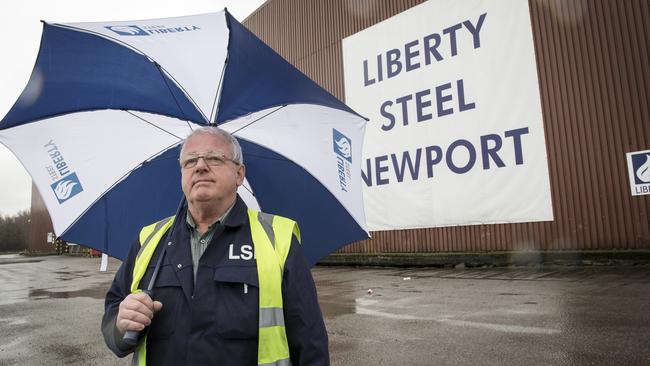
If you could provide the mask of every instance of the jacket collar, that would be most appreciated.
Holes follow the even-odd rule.
[[[212,228],[217,222],[221,223],[224,227],[238,227],[244,224],[247,213],[247,207],[245,203],[241,197],[237,194],[235,202],[228,212],[224,216],[226,217],[221,220],[219,220],[211,225]],[[197,227],[194,221],[189,212],[188,207],[186,203],[183,209],[179,214],[178,218],[186,218],[184,220],[189,227],[193,228]]]
[[[171,239],[172,245],[167,246],[167,255],[166,262],[173,266],[177,277],[182,287],[186,299],[190,302],[194,289],[194,280],[192,268],[192,262],[190,244],[190,233],[189,228],[184,219],[181,226],[175,231]],[[238,194],[236,201],[230,212],[221,224],[227,228],[233,228],[242,226],[246,222],[247,216],[247,206]],[[178,219],[182,219],[186,218],[187,212],[187,204],[179,214]],[[160,244],[166,245],[165,242]]]
[[[226,227],[237,227],[242,226],[245,222],[247,215],[247,207],[242,198],[237,194],[236,202],[229,213],[223,221],[222,224]]]

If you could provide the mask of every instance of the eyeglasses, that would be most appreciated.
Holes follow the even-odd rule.
[[[199,159],[203,159],[207,166],[221,166],[225,165],[227,161],[229,161],[238,166],[241,164],[232,159],[228,158],[223,154],[211,153],[207,153],[205,154],[193,154],[188,157],[184,160],[179,160],[182,168],[187,169],[194,168],[198,163]]]

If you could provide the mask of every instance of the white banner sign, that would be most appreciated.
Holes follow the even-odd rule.
[[[430,0],[343,40],[346,102],[358,112],[370,118],[367,128],[362,165],[366,215],[370,230],[382,230],[460,225],[554,220],[553,216],[537,73],[528,5],[527,0]]]
[[[645,150],[643,151],[632,152],[626,154],[627,160],[628,172],[631,190],[633,196],[650,194],[650,150]]]

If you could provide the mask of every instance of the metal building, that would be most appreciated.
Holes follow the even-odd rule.
[[[650,3],[645,0],[528,0],[529,4],[541,97],[554,217],[554,221],[511,224],[480,225],[372,232],[373,239],[348,245],[339,253],[420,253],[548,250],[546,251],[650,250],[650,195],[632,196],[627,178],[626,152],[650,149]],[[341,100],[345,100],[343,78],[342,39],[421,3],[417,0],[330,0],[269,0],[242,23],[291,63]],[[51,230],[45,209],[33,189],[32,222],[31,242],[36,243]]]
[[[35,184],[32,183],[31,218],[29,230],[27,238],[28,242],[28,251],[33,252],[54,252],[56,248],[47,242],[47,234],[54,231],[50,217],[44,202]]]
[[[373,239],[346,246],[341,253],[468,252],[527,250],[650,250],[650,196],[630,196],[625,153],[650,148],[650,3],[644,0],[619,1],[615,0],[529,0],[529,4],[540,87],[554,215],[553,222],[466,226],[373,232]],[[290,62],[338,98],[345,100],[344,90],[341,40],[423,2],[414,0],[373,1],[269,0],[243,22],[248,28]]]

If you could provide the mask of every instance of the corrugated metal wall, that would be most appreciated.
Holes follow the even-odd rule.
[[[627,174],[625,152],[650,149],[650,1],[643,0],[529,0],[540,85],[555,222],[472,226],[374,232],[373,239],[352,244],[340,251],[345,253],[493,251],[539,249],[557,250],[626,249],[650,249],[650,195],[631,197]],[[341,39],[416,5],[423,1],[331,0],[270,0],[243,22],[248,28],[298,68],[340,99],[344,100]]]
[[[630,196],[625,153],[650,148],[650,1],[644,0],[529,0],[540,84],[555,222],[467,226],[443,228],[373,232],[373,239],[353,244],[340,251],[345,253],[489,251],[539,249],[650,249],[650,196]],[[298,68],[340,99],[344,100],[341,39],[416,5],[423,1],[333,0],[270,0],[244,21],[245,25]],[[29,236],[31,250],[51,250],[45,243],[46,234],[53,227],[37,190],[32,188],[32,223]]]

